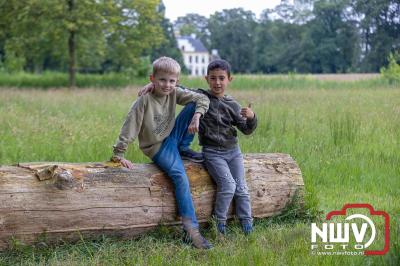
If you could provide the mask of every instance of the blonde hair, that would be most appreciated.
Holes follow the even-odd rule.
[[[169,57],[160,57],[153,62],[153,75],[157,74],[159,72],[164,72],[166,73],[179,75],[181,70],[181,68],[178,62],[173,59]]]

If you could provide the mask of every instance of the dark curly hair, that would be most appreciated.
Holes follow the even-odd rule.
[[[216,59],[209,63],[209,64],[207,68],[207,75],[208,75],[210,71],[217,69],[223,70],[227,72],[228,77],[230,77],[231,73],[231,67],[229,63],[225,60],[221,59]]]

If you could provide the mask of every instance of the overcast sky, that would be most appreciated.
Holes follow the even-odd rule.
[[[186,15],[188,13],[196,13],[207,17],[217,11],[221,11],[224,9],[228,9],[241,7],[246,10],[250,10],[255,13],[258,18],[262,11],[267,8],[272,8],[279,4],[281,0],[214,0],[189,0],[191,1],[183,0],[162,0],[166,7],[166,17],[170,19],[173,22],[177,17]]]

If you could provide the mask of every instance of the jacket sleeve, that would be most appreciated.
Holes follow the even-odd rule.
[[[241,107],[236,101],[233,107],[234,111],[234,123],[233,123],[243,134],[248,135],[249,135],[256,129],[257,125],[257,116],[255,115],[253,119],[248,119],[244,118],[240,115]]]
[[[195,102],[196,104],[196,108],[195,112],[201,113],[203,115],[207,112],[209,105],[210,102],[207,96],[193,91],[194,90],[185,89],[181,87],[176,87],[177,104],[181,105],[185,105],[191,102]]]
[[[139,97],[132,105],[130,110],[121,129],[119,136],[113,148],[113,156],[119,157],[123,157],[127,149],[129,144],[137,137],[140,131],[142,125],[144,114],[144,104],[143,97]]]

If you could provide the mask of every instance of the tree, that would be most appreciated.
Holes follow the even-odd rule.
[[[305,16],[298,14],[306,14],[304,5],[308,6],[313,1],[294,1],[294,5],[284,0],[275,10],[265,10],[258,26],[256,42],[257,64],[257,68],[265,72],[287,72],[291,71],[300,72],[323,73],[327,72],[331,73],[344,72],[350,71],[357,63],[359,55],[359,50],[358,46],[359,40],[356,25],[348,14],[348,1],[335,1],[322,0],[314,2],[312,13]],[[273,19],[277,13],[279,19],[271,20]]]
[[[352,0],[351,3],[352,10],[355,17],[358,22],[358,26],[361,34],[361,41],[362,53],[361,70],[377,72],[381,66],[385,66],[388,62],[389,54],[400,50],[400,21],[399,17],[400,11],[400,1],[396,0]]]
[[[231,63],[233,71],[243,73],[250,73],[253,69],[255,64],[254,59],[255,32],[256,26],[255,15],[250,11],[246,11],[241,8],[236,8],[234,9],[225,9],[221,12],[217,12],[210,16],[209,22],[210,38],[211,42],[210,43],[211,47],[218,49],[218,53],[222,58],[227,60]]]
[[[161,43],[162,39],[161,29],[159,23],[159,17],[156,11],[159,0],[139,0],[135,1],[121,0],[84,0],[30,1],[26,2],[14,0],[4,1],[0,4],[0,16],[5,18],[4,23],[0,24],[1,30],[6,32],[7,37],[5,45],[6,62],[8,57],[26,59],[25,67],[40,70],[45,64],[47,57],[57,58],[61,68],[68,62],[69,80],[69,86],[75,86],[75,74],[79,65],[83,65],[87,67],[99,67],[106,59],[110,60],[117,66],[112,69],[119,69],[133,65],[137,62],[142,52]]]
[[[312,52],[315,54],[310,56],[314,59],[310,62],[312,64],[311,71],[316,72],[329,73],[348,72],[357,61],[358,55],[358,50],[357,45],[359,40],[356,27],[349,21],[344,20],[346,8],[347,8],[346,1],[333,1],[322,0],[315,2],[313,13],[315,18],[307,23],[307,31],[304,37],[305,41],[303,43],[302,51]]]
[[[265,20],[258,25],[255,46],[257,56],[255,57],[257,69],[265,73],[275,73],[273,72],[286,73],[292,71],[300,71],[295,64],[301,52],[300,45],[303,28],[301,25],[287,23],[282,20],[270,21],[272,20]]]
[[[178,47],[177,41],[175,37],[174,30],[173,26],[169,19],[165,18],[165,6],[161,0],[158,10],[162,18],[160,24],[163,31],[164,40],[159,47],[151,50],[151,62],[158,58],[162,56],[167,56],[175,59],[181,66],[184,71],[185,68],[182,55]]]
[[[135,165],[135,171],[127,171],[118,165],[98,163],[77,164],[59,163],[25,163],[18,166],[0,166],[0,177],[1,183],[0,198],[2,202],[0,213],[2,220],[0,235],[0,252],[9,247],[10,242],[30,244],[46,241],[46,243],[66,241],[75,241],[80,239],[107,235],[131,237],[155,228],[161,223],[165,226],[177,226],[177,209],[172,181],[161,169],[152,164]],[[295,161],[287,154],[259,154],[244,155],[244,166],[246,170],[246,177],[253,208],[253,216],[260,218],[280,214],[289,207],[299,213],[303,213],[304,199],[304,183],[300,169]],[[185,162],[186,173],[190,181],[194,204],[197,208],[199,220],[204,221],[211,219],[216,187],[203,165],[191,162]],[[232,217],[232,211],[227,216]]]
[[[135,68],[135,64],[139,64],[142,56],[148,54],[151,49],[156,48],[163,42],[164,37],[160,22],[162,18],[157,10],[159,4],[159,0],[141,0],[133,1],[125,0],[122,7],[116,0],[113,6],[115,8],[109,8],[115,13],[111,16],[117,19],[111,23],[111,30],[105,34],[107,41],[107,52],[106,56],[109,66],[108,70],[119,71],[126,69]]]
[[[210,33],[208,27],[208,19],[202,15],[190,13],[184,16],[178,17],[174,23],[174,27],[177,32],[181,35],[188,35],[195,34],[197,38],[201,40],[204,45],[209,49],[211,49],[210,44]]]
[[[276,18],[274,19],[282,20],[287,23],[304,24],[312,18],[312,11],[314,0],[281,0],[280,4],[275,7],[274,9],[270,10],[266,10],[270,15],[270,16]]]

